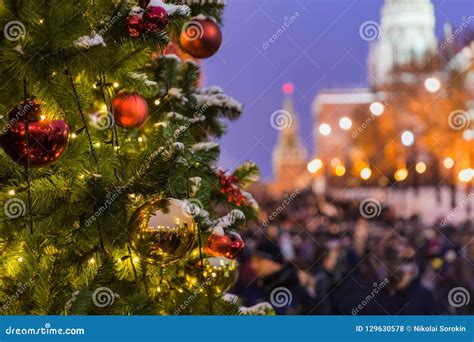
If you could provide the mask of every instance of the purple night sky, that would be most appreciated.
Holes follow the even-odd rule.
[[[231,170],[246,160],[255,161],[261,168],[263,181],[272,179],[271,151],[276,143],[278,132],[270,126],[270,116],[276,110],[281,108],[283,97],[281,89],[283,83],[292,82],[295,86],[294,101],[300,120],[302,138],[311,154],[313,147],[311,106],[315,96],[323,88],[342,88],[366,86],[368,43],[359,37],[359,27],[363,22],[371,20],[379,22],[382,0],[229,0],[224,19],[224,44],[217,55],[203,62],[205,73],[205,85],[220,85],[227,94],[233,96],[244,104],[245,110],[240,120],[230,124],[228,133],[222,140],[221,167]],[[464,19],[474,14],[474,2],[470,0],[433,0],[436,10],[438,38],[442,35],[442,26],[446,21],[457,27]],[[264,50],[263,45],[283,25],[285,18],[293,16],[297,11],[300,15],[273,44]]]

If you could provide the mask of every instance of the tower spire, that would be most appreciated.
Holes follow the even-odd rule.
[[[306,148],[302,142],[299,135],[299,121],[293,103],[292,95],[294,87],[290,82],[283,85],[283,90],[285,97],[281,114],[284,115],[287,124],[280,128],[278,142],[273,152],[273,166],[276,177],[278,183],[282,184],[292,180],[294,182],[296,177],[298,177],[305,168],[308,153]]]

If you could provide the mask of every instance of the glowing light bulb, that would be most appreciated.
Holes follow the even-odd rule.
[[[402,144],[405,146],[412,146],[414,143],[414,136],[412,132],[407,130],[402,133],[401,138]]]
[[[427,91],[434,93],[440,90],[441,86],[441,83],[439,79],[432,77],[425,79],[424,85]]]
[[[76,139],[77,137],[78,136],[74,133],[71,134],[71,139]]]
[[[422,174],[427,170],[427,167],[425,163],[421,161],[419,162],[415,165],[415,169],[417,173]]]
[[[89,260],[90,265],[91,264],[95,264],[95,260],[96,259],[92,258],[90,259]]]
[[[339,126],[344,130],[349,130],[352,126],[352,121],[351,119],[347,117],[344,117],[339,120]]]
[[[326,123],[324,123],[319,126],[319,131],[322,135],[327,136],[331,133],[332,130],[330,125]]]
[[[378,102],[373,102],[370,106],[370,111],[373,115],[378,116],[382,115],[385,109],[384,105],[382,103]]]
[[[452,169],[454,167],[454,163],[455,163],[453,159],[450,157],[446,157],[443,161],[443,166],[447,169]]]
[[[315,173],[323,166],[323,162],[319,159],[317,158],[308,163],[307,168],[310,173]]]
[[[21,262],[19,263],[23,262],[23,257],[18,257],[17,261],[18,259],[18,262]]]
[[[11,196],[14,196],[15,194],[15,190],[11,190],[7,193]]]
[[[342,165],[338,165],[335,169],[335,174],[340,177],[344,175],[346,171],[346,168]]]
[[[394,175],[395,180],[400,182],[401,181],[405,180],[408,176],[408,170],[403,168],[396,171]]]
[[[361,170],[360,175],[363,180],[366,180],[370,178],[372,174],[372,172],[370,168],[366,167]]]
[[[113,85],[116,89],[117,88],[119,87],[119,83],[115,82],[114,81]]]
[[[474,169],[470,168],[468,168],[460,171],[458,175],[458,179],[462,182],[470,182],[474,177]]]

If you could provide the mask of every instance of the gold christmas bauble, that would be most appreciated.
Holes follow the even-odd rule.
[[[238,277],[238,263],[236,260],[228,259],[224,257],[208,257],[203,260],[203,278],[205,283],[208,283],[211,288],[213,293],[218,294],[222,294],[230,290],[235,283]]]
[[[170,264],[181,260],[187,256],[193,248],[197,227],[191,215],[187,214],[186,208],[186,204],[182,201],[175,199],[166,199],[147,202],[136,210],[131,219],[129,227],[129,231],[132,248],[142,259],[145,263],[162,266]]]

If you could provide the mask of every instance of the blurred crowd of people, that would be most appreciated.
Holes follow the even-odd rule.
[[[243,235],[247,245],[246,251],[242,258],[240,278],[233,291],[242,298],[244,305],[249,306],[265,301],[272,303],[278,314],[395,315],[474,314],[474,229],[472,221],[455,226],[440,224],[426,227],[417,217],[398,219],[389,208],[382,208],[374,218],[366,218],[360,213],[359,203],[339,201],[318,196],[309,191],[295,194],[285,198],[260,200],[261,211],[259,219]]]

